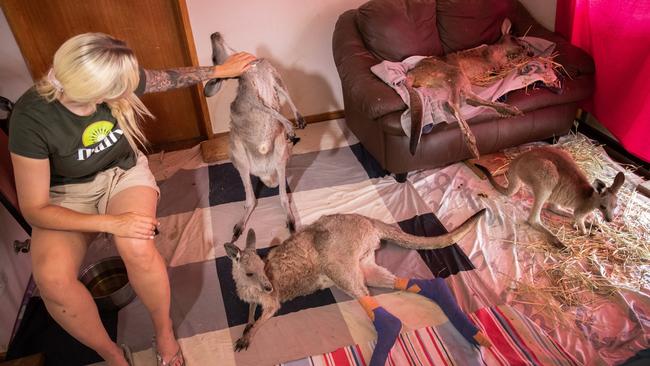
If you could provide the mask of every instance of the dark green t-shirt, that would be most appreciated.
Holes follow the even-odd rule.
[[[125,170],[135,166],[136,156],[106,103],[98,104],[96,112],[88,116],[78,116],[56,101],[48,103],[32,87],[17,101],[10,119],[9,140],[9,148],[12,153],[30,158],[50,160],[50,186],[91,181],[98,172],[117,166]],[[144,84],[144,78],[141,73],[140,85],[137,91],[141,91]]]

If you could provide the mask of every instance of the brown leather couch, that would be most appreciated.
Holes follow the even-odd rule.
[[[400,117],[406,106],[396,92],[373,74],[370,67],[384,60],[399,61],[411,55],[439,55],[484,44],[491,44],[498,40],[503,19],[507,17],[513,22],[512,33],[519,36],[526,34],[556,42],[557,59],[572,77],[566,78],[562,91],[557,94],[547,89],[519,90],[508,94],[507,103],[517,106],[525,114],[512,118],[500,118],[490,111],[468,120],[482,155],[527,142],[547,139],[565,134],[570,130],[576,113],[578,102],[591,96],[594,80],[594,64],[590,56],[569,43],[559,35],[546,29],[533,19],[521,3],[513,0],[372,0],[357,9],[347,11],[338,18],[333,35],[333,55],[341,81],[344,99],[346,123],[368,151],[376,158],[383,168],[395,174],[398,181],[404,181],[409,171],[439,167],[471,157],[471,153],[462,141],[461,133],[457,123],[442,123],[435,126],[432,132],[423,136],[414,156],[409,153],[409,141],[400,124]]]

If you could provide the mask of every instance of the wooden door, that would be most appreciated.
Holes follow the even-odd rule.
[[[38,79],[50,68],[54,53],[63,42],[75,35],[87,32],[102,32],[123,40],[133,49],[142,67],[150,69],[159,69],[198,65],[185,0],[0,0],[2,8],[33,78]],[[150,151],[171,150],[189,147],[213,136],[211,124],[201,86],[174,90],[161,93],[145,95],[141,98],[156,118],[144,123],[144,131],[151,144]]]

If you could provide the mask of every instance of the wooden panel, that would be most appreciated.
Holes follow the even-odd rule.
[[[134,50],[142,67],[156,69],[196,65],[197,59],[184,0],[92,0],[2,0],[2,7],[33,78],[40,78],[51,66],[53,54],[64,41],[74,35],[87,32],[103,32],[125,41]],[[144,130],[154,150],[187,147],[211,136],[211,126],[201,88],[195,87],[142,96],[142,100],[157,118],[146,122]]]

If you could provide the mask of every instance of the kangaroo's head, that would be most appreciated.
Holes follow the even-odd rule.
[[[246,246],[244,250],[239,249],[236,245],[229,243],[224,244],[228,256],[232,261],[233,266],[232,271],[233,278],[238,286],[257,289],[264,292],[269,293],[273,291],[273,287],[265,272],[265,263],[255,250],[255,232],[251,229],[247,233]]]
[[[541,77],[542,81],[546,86],[554,88],[562,88],[562,82],[555,70],[554,64],[549,60],[538,59],[538,60],[530,61],[518,70],[519,75],[527,75],[533,73]]]
[[[508,59],[515,59],[522,55],[526,54],[529,56],[533,56],[532,52],[526,44],[522,42],[515,36],[511,34],[512,22],[507,18],[505,18],[500,29],[502,34],[500,38],[494,46],[496,46],[494,49]]]
[[[611,222],[616,211],[617,203],[617,194],[621,187],[624,183],[625,177],[623,173],[619,172],[616,176],[611,187],[607,187],[603,181],[596,179],[593,184],[595,190],[594,194],[596,197],[595,203],[599,205],[595,208],[598,208],[607,222]]]
[[[224,63],[229,56],[236,52],[224,42],[223,36],[218,32],[216,32],[211,35],[212,55],[212,61],[213,65],[219,65]],[[207,97],[211,97],[217,93],[221,87],[223,79],[211,79],[206,84],[204,88],[204,93]]]

